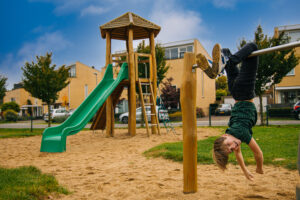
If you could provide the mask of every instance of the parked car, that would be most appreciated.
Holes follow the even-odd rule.
[[[229,115],[231,114],[231,110],[232,108],[231,104],[220,104],[216,110],[215,111],[215,115]]]
[[[296,119],[300,120],[300,101],[299,101],[295,103],[293,107],[293,112],[295,116]]]
[[[57,117],[61,117],[68,116],[68,111],[65,109],[59,108],[61,109],[56,109],[50,110],[51,118],[52,119],[56,118]],[[48,122],[49,118],[49,116],[47,112],[46,114],[45,114],[43,119],[47,122]]]
[[[159,121],[168,120],[169,120],[169,118],[168,111],[160,108],[159,106],[156,106],[156,113],[157,111]],[[125,112],[127,113],[124,113],[119,116],[119,120],[124,123],[128,123],[129,112]],[[136,109],[136,119],[137,121],[141,121],[142,117],[142,108],[140,107]],[[148,121],[151,121],[151,108],[150,106],[146,106],[146,110],[147,116]]]

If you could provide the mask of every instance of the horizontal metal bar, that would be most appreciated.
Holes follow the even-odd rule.
[[[300,41],[296,41],[298,42],[293,42],[286,44],[280,45],[273,47],[268,48],[259,50],[252,52],[252,53],[249,57],[257,56],[272,52],[277,51],[289,49],[294,48],[300,46]]]

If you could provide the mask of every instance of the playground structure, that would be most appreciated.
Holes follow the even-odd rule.
[[[193,193],[197,192],[197,137],[196,104],[196,86],[197,82],[196,71],[195,69],[199,67],[195,63],[195,53],[185,53],[184,58],[184,71],[181,88],[181,93],[180,100],[182,108],[183,137],[183,174],[184,180],[183,193]],[[276,51],[284,50],[294,48],[300,46],[300,41],[286,44],[260,50],[254,51],[249,57],[257,56]],[[299,194],[299,188],[298,191]]]
[[[157,81],[156,59],[155,52],[155,43],[154,39],[160,31],[159,26],[131,12],[128,12],[123,15],[101,26],[100,27],[101,36],[106,39],[106,66],[107,66],[103,80],[97,86],[93,91],[66,121],[57,127],[51,127],[44,130],[40,152],[62,152],[66,151],[66,142],[67,136],[77,134],[92,118],[96,114],[90,130],[102,130],[106,129],[106,136],[114,136],[114,109],[125,86],[128,88],[128,100],[129,110],[128,131],[131,136],[136,135],[136,85],[138,85],[138,89],[148,136],[151,134],[160,134],[160,130],[159,123],[156,111]],[[133,40],[145,39],[149,38],[150,50],[150,54],[142,53],[135,53],[133,47]],[[126,52],[118,54],[111,54],[111,39],[126,40]],[[149,67],[145,70],[149,70],[147,77],[140,77],[139,72],[139,63]],[[116,79],[113,78],[113,67],[122,64],[121,68]],[[151,124],[148,123],[145,107],[151,106]],[[146,87],[149,89],[144,89]]]

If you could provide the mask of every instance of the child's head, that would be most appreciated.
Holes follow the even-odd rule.
[[[227,165],[228,161],[229,154],[238,149],[241,143],[241,141],[231,135],[226,134],[221,137],[216,139],[214,143],[213,156],[214,161],[216,162],[217,166],[223,170],[225,170]]]

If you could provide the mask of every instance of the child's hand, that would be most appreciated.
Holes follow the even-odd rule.
[[[263,169],[261,168],[256,168],[256,173],[263,174],[264,174]]]
[[[253,181],[254,179],[254,177],[247,169],[244,173],[244,174],[248,180],[249,180]]]

